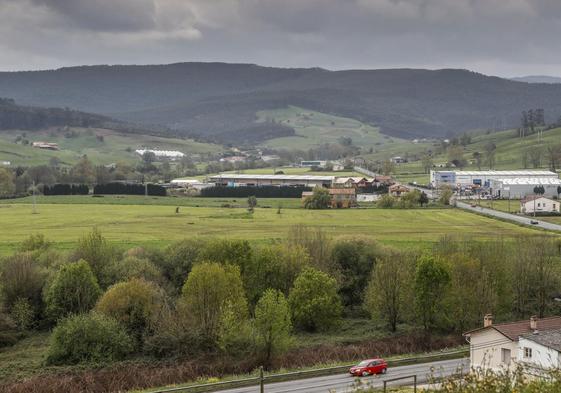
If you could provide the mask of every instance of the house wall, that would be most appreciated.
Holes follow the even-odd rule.
[[[517,361],[523,364],[539,368],[543,368],[547,369],[552,368],[558,368],[561,364],[559,360],[559,352],[524,338],[520,338],[519,345],[519,349],[517,355]],[[524,358],[524,348],[532,348],[532,358]]]
[[[555,200],[551,200],[544,198],[540,198],[535,201],[535,212],[560,212],[560,205],[559,201]],[[534,201],[525,202],[521,210],[526,213],[534,213]]]
[[[510,350],[511,358],[510,364],[512,365],[517,358],[518,348],[517,343],[512,341],[500,333],[493,329],[487,329],[470,334],[470,364],[471,368],[489,368],[497,370],[508,366],[508,363],[503,363],[501,350],[504,348]]]

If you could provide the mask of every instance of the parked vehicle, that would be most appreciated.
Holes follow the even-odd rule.
[[[532,220],[529,222],[533,225],[536,225],[540,223],[536,220]]]
[[[355,366],[350,368],[349,373],[354,376],[366,376],[378,374],[385,374],[387,371],[387,362],[379,357],[374,359],[368,359],[361,362]]]

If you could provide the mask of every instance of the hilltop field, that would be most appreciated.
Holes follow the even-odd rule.
[[[150,198],[149,202],[140,197],[112,198],[77,197],[40,197],[36,215],[32,213],[31,200],[3,201],[0,205],[0,220],[5,228],[11,229],[0,233],[0,252],[5,253],[11,252],[21,240],[33,233],[42,233],[61,248],[71,248],[81,236],[97,226],[108,240],[126,246],[145,244],[164,246],[175,240],[197,236],[210,236],[250,240],[254,242],[270,242],[285,238],[291,226],[301,224],[321,229],[328,234],[336,236],[355,235],[368,236],[387,244],[406,247],[418,247],[447,235],[472,236],[477,239],[495,238],[499,236],[532,235],[540,232],[454,209],[348,209],[321,211],[298,209],[300,200],[261,200],[253,216],[245,210],[245,200],[237,200],[194,198]],[[174,207],[182,205],[181,201],[186,201],[177,215]]]
[[[97,164],[102,165],[120,162],[131,164],[139,162],[139,157],[134,150],[145,146],[152,148],[178,150],[188,154],[219,153],[222,149],[219,145],[201,143],[188,139],[167,138],[140,134],[127,134],[105,129],[79,128],[71,128],[65,131],[61,130],[24,131],[18,130],[0,132],[0,161],[10,161],[13,166],[31,166],[48,164],[50,159],[54,157],[58,158],[63,165],[73,165],[84,155]],[[32,141],[42,141],[58,143],[60,150],[56,151],[44,150],[31,147]],[[19,136],[30,141],[29,145],[14,142]]]

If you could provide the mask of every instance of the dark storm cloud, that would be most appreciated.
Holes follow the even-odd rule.
[[[558,38],[561,34],[561,1],[557,0],[0,0],[0,69],[33,69],[65,65],[103,63],[162,63],[178,61],[217,61],[252,62],[267,65],[292,66],[319,66],[327,68],[446,67],[468,68],[491,74],[508,75],[535,73],[560,74],[561,53],[558,49]]]

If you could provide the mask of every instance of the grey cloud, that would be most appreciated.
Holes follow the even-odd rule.
[[[335,69],[343,68],[421,67],[432,68],[455,67],[502,75],[530,73],[560,73],[561,56],[557,42],[561,32],[561,2],[557,0],[0,0],[0,49],[4,56],[0,60],[0,69],[33,69],[61,65],[103,63],[163,63],[177,61],[217,61],[250,62],[276,66],[318,66]]]

